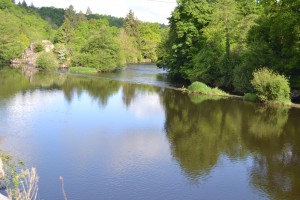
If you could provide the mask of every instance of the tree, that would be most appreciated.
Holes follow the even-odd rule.
[[[145,22],[140,24],[139,29],[140,34],[141,38],[141,52],[144,59],[149,59],[154,62],[155,61],[157,60],[156,50],[157,46],[161,39],[160,30],[160,24],[150,23]]]
[[[20,56],[23,50],[23,46],[22,45],[19,31],[18,26],[20,23],[17,18],[8,12],[0,10],[0,40],[0,62],[10,62],[11,59],[16,58]]]
[[[72,26],[70,21],[66,19],[62,26],[58,29],[54,39],[55,44],[56,43],[60,43],[67,44],[71,43],[72,40],[73,42],[74,36],[74,28]]]
[[[54,29],[57,29],[63,24],[64,20],[65,10],[61,8],[47,7],[43,7],[36,9],[36,10],[40,16],[50,24]]]
[[[233,0],[220,0],[214,4],[213,9],[211,17],[211,21],[208,26],[203,29],[203,35],[205,38],[205,47],[207,48],[202,48],[198,54],[194,58],[194,66],[196,66],[189,71],[189,77],[192,79],[199,79],[204,81],[207,83],[219,86],[230,86],[232,79],[233,68],[237,59],[233,56],[233,49],[237,48],[236,46],[240,45],[241,41],[236,41],[237,35],[241,34],[242,30],[238,30],[238,25],[241,18],[238,9],[237,3]],[[209,65],[215,73],[214,72],[215,76],[210,76],[210,79],[205,78],[212,72],[206,69]],[[201,68],[201,70],[194,69],[196,68]]]
[[[26,8],[28,7],[28,6],[25,0],[22,1],[22,6]]]
[[[95,68],[99,71],[103,71],[104,72],[108,71],[112,71],[118,68],[123,67],[124,63],[123,55],[119,44],[109,28],[105,26],[102,26],[99,32],[97,32],[87,40],[86,44],[82,48],[79,54],[75,57],[72,60],[73,65],[78,66]]]
[[[82,11],[80,11],[77,15],[76,13],[77,17],[76,15],[78,22],[78,24],[83,21],[86,21],[87,19],[85,15],[85,13],[84,15]]]
[[[78,18],[75,11],[73,6],[71,4],[65,11],[64,19],[65,23],[67,20],[73,29],[74,28],[77,26],[78,22]]]
[[[138,30],[140,23],[140,22],[134,15],[134,13],[131,9],[127,15],[126,14],[125,20],[124,29],[126,33],[130,36],[132,36],[138,38],[139,36],[139,28]]]
[[[90,8],[91,7],[88,7],[86,13],[86,15],[89,15],[93,14]]]
[[[0,3],[0,8],[1,10],[8,9],[12,8],[14,5],[12,1],[10,0],[1,0]]]
[[[173,12],[169,20],[170,26],[169,35],[167,39],[163,41],[163,44],[161,45],[166,53],[159,55],[158,62],[158,66],[160,67],[169,69],[171,74],[176,77],[180,77],[187,78],[187,70],[190,68],[193,55],[195,55],[203,46],[203,40],[202,29],[207,26],[210,20],[211,8],[210,4],[205,0],[182,0],[178,1],[178,5]]]

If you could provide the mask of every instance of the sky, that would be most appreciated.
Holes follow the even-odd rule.
[[[66,8],[70,5],[74,6],[77,12],[81,11],[85,13],[89,6],[94,14],[104,14],[111,15],[117,17],[125,17],[131,8],[137,18],[143,21],[165,23],[163,24],[168,24],[167,18],[170,17],[171,13],[174,9],[176,5],[176,0],[26,0],[26,4],[31,5],[32,2],[35,7],[49,7],[51,6],[59,8]]]

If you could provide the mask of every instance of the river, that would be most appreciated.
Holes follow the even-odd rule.
[[[96,76],[82,76],[63,73],[39,73],[29,78],[14,70],[3,68],[0,72],[0,148],[25,162],[28,167],[36,166],[39,176],[39,199],[52,200],[64,199],[59,177],[63,176],[66,194],[69,200],[94,200],[98,199],[113,200],[155,200],[244,199],[272,199],[291,200],[300,198],[300,130],[299,125],[300,109],[281,107],[268,107],[232,98],[228,99],[198,95],[191,95],[172,89],[173,85],[164,79],[166,73],[152,65],[131,66],[116,74],[104,74]]]

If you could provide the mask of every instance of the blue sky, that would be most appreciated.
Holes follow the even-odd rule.
[[[168,24],[168,18],[176,5],[176,0],[83,0],[85,1],[79,0],[25,0],[29,6],[32,2],[36,7],[40,7],[44,6],[47,7],[52,6],[61,8],[65,8],[69,6],[69,5],[73,5],[78,13],[80,10],[85,13],[88,7],[90,7],[93,13],[106,14],[118,17],[125,17],[129,10],[132,9],[137,17],[141,20],[144,21],[156,22]]]

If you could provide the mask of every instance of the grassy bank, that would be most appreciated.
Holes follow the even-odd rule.
[[[212,88],[201,82],[194,82],[188,87],[188,91],[192,93],[196,93],[208,95],[219,96],[229,96],[229,94],[225,92],[220,89],[216,88]]]
[[[74,73],[90,74],[96,74],[98,72],[95,68],[83,67],[70,67],[69,70],[69,72]]]

